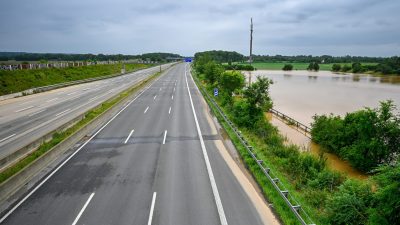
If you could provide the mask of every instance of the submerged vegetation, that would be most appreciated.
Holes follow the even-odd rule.
[[[314,116],[314,122],[312,125],[312,139],[329,151],[347,160],[356,168],[365,172],[369,172],[376,168],[381,164],[397,162],[400,151],[400,116],[394,114],[396,109],[392,101],[386,101],[381,103],[379,108],[373,109],[367,108],[355,112],[349,113],[343,118],[339,116],[327,115]]]
[[[237,72],[225,72],[209,57],[201,55],[196,58],[194,66],[196,76],[200,80],[199,84],[204,86],[211,94],[215,86],[219,88],[221,95],[215,98],[216,102],[220,105],[227,116],[235,123],[254,149],[257,158],[266,163],[290,192],[294,196],[316,224],[394,224],[398,223],[400,204],[399,174],[400,166],[398,162],[379,166],[371,180],[363,181],[357,181],[350,179],[345,175],[328,169],[323,155],[316,157],[308,153],[302,153],[297,146],[284,144],[284,138],[279,134],[277,129],[270,124],[264,116],[264,112],[269,110],[273,104],[269,95],[269,88],[272,83],[268,78],[260,78],[248,87],[245,87],[243,75]],[[236,137],[226,130],[235,144],[242,158],[260,186],[269,202],[273,204],[276,212],[285,224],[297,224],[293,214],[288,213],[290,209],[283,204],[281,199],[259,170],[249,158],[248,154],[237,143]],[[383,123],[382,127],[391,127],[392,123]],[[387,132],[384,128],[381,132]]]

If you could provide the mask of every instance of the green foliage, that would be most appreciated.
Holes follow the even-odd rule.
[[[181,58],[181,56],[177,54],[169,53],[147,53],[140,55],[128,55],[116,54],[112,55],[98,54],[75,54],[53,53],[37,53],[15,52],[0,52],[0,61],[6,61],[10,60],[21,61],[39,61],[44,60],[43,63],[45,63],[48,61],[101,61],[106,61],[110,60],[113,61],[130,60],[141,59],[145,60],[148,59],[152,59],[156,61],[160,61],[164,62],[169,61],[169,58]]]
[[[293,65],[291,64],[285,64],[283,68],[281,69],[285,71],[289,71],[293,70]]]
[[[255,69],[252,65],[248,64],[233,64],[233,65],[228,63],[228,65],[223,65],[225,70],[239,70],[250,71],[254,71]]]
[[[312,125],[312,139],[330,151],[349,161],[353,166],[362,171],[370,171],[375,168],[380,164],[396,161],[400,152],[400,118],[394,114],[396,109],[392,101],[381,102],[379,109],[374,109],[366,108],[362,110],[347,114],[343,120],[341,117],[332,115],[328,116],[324,115],[318,116],[314,116],[314,121]]]
[[[253,83],[244,91],[244,95],[252,108],[255,109],[259,108],[263,110],[264,111],[268,111],[271,107],[272,109],[272,101],[269,95],[269,86],[274,83],[271,80],[267,78],[258,76],[257,81]]]
[[[339,64],[334,64],[333,63],[332,68],[331,70],[335,72],[339,72],[341,69],[341,65]]]
[[[241,62],[244,60],[244,56],[234,51],[220,51],[212,50],[214,51],[197,52],[195,55],[195,61],[199,59],[201,57],[206,55],[211,58],[211,60],[215,61],[219,63],[228,62]]]
[[[377,170],[377,174],[374,178],[374,180],[378,186],[377,190],[373,197],[374,207],[371,211],[370,224],[382,224],[380,225],[398,224],[400,221],[400,162],[397,162],[394,166],[387,165],[382,167]]]
[[[221,74],[219,80],[219,85],[222,91],[225,92],[231,97],[233,92],[236,90],[242,89],[244,87],[245,83],[245,78],[243,74],[237,71],[226,71]]]
[[[213,61],[210,61],[206,63],[203,68],[205,80],[212,85],[219,79],[221,75],[224,70],[222,66],[217,64]]]
[[[342,184],[339,188],[338,192],[334,193],[333,196],[328,199],[326,206],[326,210],[328,219],[330,224],[341,225],[363,225],[367,224],[368,218],[368,210],[371,205],[372,201],[372,193],[370,185],[357,181],[349,179]]]
[[[194,62],[194,66],[196,70],[199,74],[204,74],[206,66],[206,64],[210,63],[212,61],[210,56],[207,54],[202,55],[198,56]]]
[[[347,72],[351,70],[352,69],[351,66],[350,66],[346,64],[344,66],[343,64],[341,71],[343,72]]]
[[[352,66],[352,72],[355,73],[365,72],[364,66],[363,68],[361,64],[362,63],[357,62],[355,63],[353,63]]]
[[[307,68],[307,70],[314,71],[319,71],[319,64],[316,62],[311,62]]]

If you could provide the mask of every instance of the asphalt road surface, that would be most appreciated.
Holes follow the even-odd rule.
[[[169,70],[122,110],[36,187],[14,208],[0,220],[5,224],[25,225],[30,224],[52,225],[57,224],[91,224],[100,225],[104,224],[165,225],[215,225],[220,224],[239,225],[276,224],[263,221],[262,216],[249,195],[232,171],[218,149],[222,139],[206,114],[206,107],[188,71],[189,66],[182,63]]]
[[[124,90],[153,74],[159,70],[159,66],[143,70],[117,77],[68,87],[23,97],[0,101],[0,159],[5,157],[24,146],[41,137],[47,133],[54,130],[61,125],[69,121],[119,92]],[[167,64],[162,67],[166,68]]]

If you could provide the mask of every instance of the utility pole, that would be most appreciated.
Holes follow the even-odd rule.
[[[253,34],[253,22],[251,17],[250,33],[250,50],[249,61],[251,67],[252,61],[252,50]],[[249,87],[251,84],[251,70],[249,73]]]

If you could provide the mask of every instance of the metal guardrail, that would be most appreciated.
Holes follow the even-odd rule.
[[[264,161],[257,158],[257,154],[253,151],[253,147],[249,145],[248,141],[244,138],[239,130],[229,119],[215,101],[207,92],[201,85],[199,85],[206,97],[215,107],[219,113],[222,117],[239,139],[241,143],[246,149],[247,151],[256,162],[259,167],[263,172],[273,186],[284,200],[288,206],[295,215],[299,222],[303,225],[315,225],[309,216],[301,206],[297,200],[291,195],[286,187],[281,183],[277,177],[266,164]],[[199,80],[194,76],[193,77],[199,84]],[[308,224],[304,218],[306,218],[309,222]]]
[[[269,111],[273,114],[284,120],[288,122],[288,125],[291,125],[296,127],[304,131],[306,136],[309,137],[311,136],[307,136],[307,134],[311,134],[311,128],[296,120],[290,117],[283,113],[282,113],[275,109],[270,109]]]

